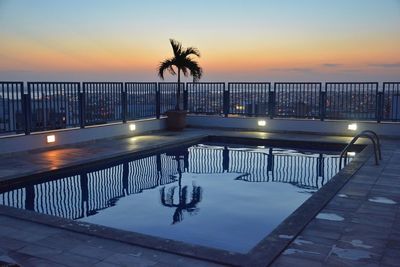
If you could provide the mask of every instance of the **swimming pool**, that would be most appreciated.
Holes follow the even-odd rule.
[[[247,253],[276,228],[279,224],[325,184],[338,172],[338,153],[322,151],[307,151],[277,147],[203,142],[198,144],[160,151],[151,155],[140,156],[98,166],[73,170],[63,175],[47,176],[34,182],[21,185],[0,193],[0,204],[70,219],[80,222],[95,224],[126,231],[239,253]]]

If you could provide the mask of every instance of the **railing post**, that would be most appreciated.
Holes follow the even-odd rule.
[[[188,110],[188,87],[189,83],[186,83],[185,87],[184,85],[183,96],[183,110]],[[194,82],[193,85],[194,87]]]
[[[320,108],[319,112],[320,120],[323,121],[324,121],[326,112],[326,91],[322,91],[321,89],[320,94],[320,99],[319,108]]]
[[[123,86],[121,89],[121,94],[122,110],[122,122],[125,123],[127,122],[127,94],[126,90],[123,89]],[[125,85],[126,87],[126,84]]]
[[[227,117],[228,117],[229,111],[230,102],[230,98],[229,85],[226,91],[225,89],[223,92],[223,104],[224,116]]]
[[[31,125],[31,105],[30,107],[31,102],[29,90],[27,94],[24,93],[22,88],[22,96],[21,94],[22,100],[22,111],[24,123],[24,131],[25,135],[29,135],[30,133]]]
[[[156,92],[156,119],[160,119],[161,111],[161,106],[160,108],[161,103],[160,98],[161,98],[160,89],[159,83],[157,83]]]
[[[377,92],[376,107],[376,118],[378,123],[380,123],[382,119],[383,115],[384,103],[384,92]]]
[[[84,128],[85,126],[85,92],[84,88],[81,89],[83,90],[82,92],[79,90],[78,100],[79,104],[79,114],[80,114],[79,118],[80,124],[80,128]]]
[[[268,112],[270,119],[273,119],[275,115],[276,99],[276,95],[274,90],[273,92],[270,88],[268,94],[269,94],[268,99]]]

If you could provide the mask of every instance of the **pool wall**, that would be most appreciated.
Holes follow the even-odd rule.
[[[352,136],[364,130],[373,130],[380,136],[390,138],[400,138],[400,125],[393,123],[379,123],[371,121],[334,121],[332,120],[326,121],[303,119],[279,119],[277,118],[271,119],[263,117],[232,117],[226,118],[219,116],[189,115],[188,118],[188,125],[191,127],[228,129],[250,130],[272,132],[282,132],[299,133],[312,134],[329,135]],[[348,124],[357,123],[357,130],[355,131],[348,130]],[[265,126],[258,126],[258,120],[265,120]]]
[[[80,128],[74,128],[43,132],[33,133],[29,135],[16,135],[4,137],[0,137],[0,145],[1,149],[0,154],[18,152],[36,149],[40,149],[66,145],[83,142],[94,141],[92,140],[117,137],[132,136],[148,132],[161,130],[165,129],[165,118],[159,119],[146,119],[123,123],[118,123],[92,126],[88,126],[82,129]],[[46,136],[51,134],[56,136],[56,142],[49,144],[46,143]],[[129,126],[132,122],[136,126],[136,131],[130,131]]]
[[[327,121],[296,119],[271,119],[259,117],[232,117],[226,118],[219,116],[189,115],[187,121],[189,127],[222,129],[226,130],[233,129],[237,129],[245,131],[252,131],[275,132],[279,133],[284,132],[326,135],[349,136],[353,136],[357,133],[363,130],[372,130],[382,137],[391,138],[399,138],[400,134],[399,125],[395,123],[378,123],[371,121],[358,122],[354,121],[335,121],[331,120]],[[166,117],[159,119],[147,119],[132,121],[125,123],[114,123],[101,125],[89,126],[83,129],[77,128],[64,129],[33,133],[29,135],[19,134],[20,135],[0,136],[0,154],[19,152],[37,149],[48,148],[102,139],[110,138],[131,136],[165,129]],[[51,144],[46,144],[46,135],[54,134],[56,138],[56,142]],[[355,131],[348,130],[348,125],[356,122],[359,128]],[[136,130],[132,132],[128,129],[131,123],[136,124]],[[265,120],[266,126],[258,126],[258,120]]]

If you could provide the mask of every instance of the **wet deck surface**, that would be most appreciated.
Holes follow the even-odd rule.
[[[383,140],[383,160],[380,166],[375,166],[372,158],[362,167],[318,215],[307,226],[282,254],[274,261],[273,266],[398,266],[400,257],[400,141],[392,140]],[[24,220],[2,214],[0,218],[0,261],[17,263],[23,266],[219,266],[217,264],[106,239],[87,235]],[[154,147],[158,147],[212,134],[245,137],[342,143],[347,143],[352,138],[344,137],[331,137],[289,134],[275,134],[252,132],[227,132],[190,129],[180,133],[161,132],[148,135],[88,143],[82,145],[59,148],[48,151],[34,151],[0,156],[0,181],[4,182],[26,175],[74,165],[78,163],[86,163]],[[280,238],[289,238],[287,235]]]

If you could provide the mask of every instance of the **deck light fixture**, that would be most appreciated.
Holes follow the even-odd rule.
[[[348,130],[355,131],[357,130],[357,124],[355,123],[350,124],[348,126]]]
[[[55,135],[47,135],[46,137],[46,141],[49,145],[49,143],[54,143],[56,140]]]
[[[131,131],[135,131],[136,129],[136,125],[132,123],[133,124],[129,124],[129,130]]]
[[[347,155],[351,157],[354,157],[356,154],[356,152],[347,152]]]
[[[266,121],[264,120],[258,120],[258,126],[264,127],[265,125],[266,127]]]

